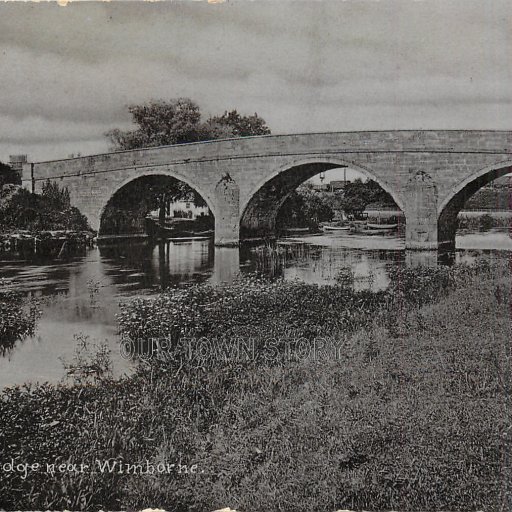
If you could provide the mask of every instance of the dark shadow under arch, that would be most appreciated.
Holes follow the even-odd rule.
[[[350,168],[359,172],[378,183],[384,190],[390,194],[397,206],[403,211],[403,207],[400,200],[387,183],[384,183],[370,171],[353,164],[331,159],[318,159],[313,161],[309,161],[292,164],[276,172],[255,191],[243,207],[240,223],[240,229],[241,239],[253,236],[265,236],[275,232],[277,214],[289,195],[300,185],[309,179],[323,172],[338,168]]]
[[[438,222],[438,235],[439,245],[445,250],[455,250],[455,238],[458,225],[457,217],[467,200],[471,198],[476,192],[489,183],[512,172],[512,162],[508,161],[479,171],[468,178],[460,184],[455,193],[442,202],[439,209]]]
[[[180,194],[191,194],[195,203],[202,206],[209,206],[205,199],[196,189],[177,177],[164,173],[151,173],[133,177],[121,184],[110,197],[102,209],[100,215],[99,236],[144,234],[148,232],[147,214],[152,211],[158,209],[163,192],[167,192],[166,199],[167,204],[178,198]],[[210,207],[211,227],[213,228],[214,222],[213,213]],[[175,190],[177,195],[169,192]]]

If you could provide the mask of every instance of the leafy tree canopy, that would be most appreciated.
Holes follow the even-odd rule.
[[[226,110],[222,116],[211,117],[209,121],[213,124],[217,124],[223,126],[232,131],[232,137],[242,137],[260,135],[269,135],[271,132],[264,120],[255,113],[253,116],[241,116],[236,110],[232,110],[229,114]]]
[[[186,143],[223,138],[270,134],[270,130],[263,119],[256,114],[249,116],[244,116],[233,110],[222,115],[208,118],[205,122],[201,122],[201,114],[199,106],[189,98],[178,98],[167,101],[161,100],[152,100],[140,105],[130,105],[128,109],[137,128],[132,131],[112,130],[104,134],[111,140],[113,150],[126,150],[147,147]]]
[[[303,227],[307,226],[316,227],[319,222],[330,221],[334,217],[334,212],[323,194],[314,190],[306,184],[303,184],[290,194],[279,211],[277,221],[278,227]]]
[[[20,229],[32,231],[49,230],[69,230],[84,231],[90,229],[86,218],[77,208],[69,206],[69,192],[65,189],[59,189],[58,185],[48,182],[43,185],[42,194],[33,194],[26,189],[20,188],[9,193],[6,191],[6,197],[4,201],[0,194],[0,231],[7,232]]]
[[[340,202],[340,206],[347,212],[363,211],[369,203],[374,203],[388,204],[395,205],[394,201],[390,195],[376,182],[372,180],[364,182],[360,179],[355,180],[347,183],[346,182]]]
[[[0,189],[6,184],[12,184],[21,185],[21,180],[19,174],[8,165],[0,162]]]
[[[71,208],[69,190],[65,186],[62,190],[57,183],[47,180],[42,187],[42,195],[49,207],[58,210],[65,210]]]

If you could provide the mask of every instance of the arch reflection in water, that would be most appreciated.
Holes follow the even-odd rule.
[[[388,265],[402,265],[404,261],[404,251],[399,249],[365,250],[352,247],[342,247],[338,245],[339,239],[324,237],[316,237],[314,245],[309,243],[293,242],[279,243],[262,247],[254,247],[244,252],[242,268],[244,272],[258,272],[270,278],[283,278],[287,280],[298,280],[309,283],[324,285],[342,282],[351,286],[356,290],[368,289],[373,291],[384,289],[388,286],[389,282],[387,269]]]
[[[168,241],[159,241],[153,250],[152,257],[153,267],[158,270],[160,288],[164,289],[166,287],[186,281],[196,280],[198,279],[203,280],[211,271],[212,264],[214,259],[213,250],[213,244],[211,240],[207,240],[180,242]]]

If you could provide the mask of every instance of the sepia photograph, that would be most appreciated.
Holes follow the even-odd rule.
[[[335,512],[512,512],[511,292],[512,238],[512,5],[509,0],[260,0],[74,1],[0,2],[0,511]]]

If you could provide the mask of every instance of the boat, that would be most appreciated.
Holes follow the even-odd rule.
[[[212,237],[208,236],[185,236],[183,237],[172,237],[166,238],[167,241],[174,242],[182,242],[197,241],[201,241],[208,240]]]
[[[393,224],[379,224],[367,223],[366,225],[367,229],[378,230],[390,230],[395,229],[399,226],[398,225],[397,223]]]
[[[177,238],[181,239],[190,238],[190,239],[199,237],[206,238],[213,236],[215,230],[195,231],[187,230],[180,227],[170,227],[166,226],[158,225],[158,232],[161,237],[164,237],[169,239],[173,238]]]
[[[350,230],[350,226],[349,225],[343,226],[336,226],[324,225],[322,228],[324,232],[331,232],[346,231]]]

